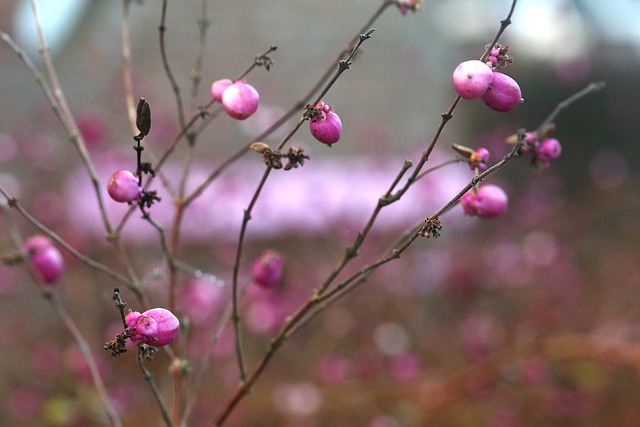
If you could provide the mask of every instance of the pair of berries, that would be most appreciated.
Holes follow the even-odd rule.
[[[243,80],[239,80],[234,82],[227,78],[214,81],[210,90],[215,101],[222,103],[225,112],[231,117],[238,120],[244,120],[248,118],[256,112],[259,104],[259,93],[254,87],[248,84]]]
[[[226,113],[231,117],[238,120],[245,120],[257,111],[259,103],[259,94],[255,88],[247,83],[243,80],[239,80],[234,82],[226,78],[212,82],[211,91],[214,100],[221,103]],[[323,101],[316,105],[314,114],[310,116],[310,130],[313,136],[321,142],[329,146],[335,143],[340,139],[342,131],[342,124],[338,115],[333,112],[333,107],[326,105]]]
[[[462,97],[466,99],[472,99],[481,98],[486,105],[495,110],[501,112],[511,111],[523,101],[520,88],[516,81],[501,72],[495,71],[486,63],[476,60],[471,60],[460,63],[453,72],[453,81],[456,92]]]
[[[125,321],[130,338],[136,342],[140,342],[155,347],[160,347],[171,343],[175,338],[178,332],[180,324],[176,316],[169,310],[162,308],[152,308],[142,313],[135,311],[130,311],[125,317]]]

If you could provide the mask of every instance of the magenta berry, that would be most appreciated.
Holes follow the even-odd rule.
[[[140,187],[138,178],[131,172],[127,170],[118,170],[110,177],[107,186],[108,192],[112,199],[121,203],[129,203],[138,199],[142,193],[142,188]]]
[[[273,250],[267,250],[256,260],[252,266],[252,271],[253,281],[256,285],[266,289],[271,289],[277,286],[282,281],[283,267],[283,256],[279,253]]]
[[[53,243],[48,237],[40,235],[29,237],[25,242],[22,249],[25,254],[30,260],[37,278],[48,284],[52,284],[60,278],[64,270],[64,260],[59,250],[55,247]]]
[[[470,155],[468,163],[470,169],[475,171],[476,167],[480,173],[487,169],[487,163],[489,158],[490,152],[485,148],[481,147],[476,150]]]
[[[222,103],[225,110],[228,115],[238,120],[244,120],[251,116],[257,110],[259,102],[259,94],[255,88],[243,81],[237,81],[227,87],[222,94]]]
[[[233,84],[232,80],[226,78],[214,81],[211,88],[211,92],[214,100],[218,102],[222,102],[222,96],[224,91],[232,84]]]
[[[486,91],[481,97],[484,103],[494,110],[501,112],[507,112],[512,110],[519,105],[523,101],[520,88],[516,81],[510,77],[500,72],[493,72],[493,77],[488,89]]]
[[[338,115],[333,112],[333,107],[327,105],[323,102],[316,104],[316,108],[320,110],[320,113],[315,115],[310,118],[310,130],[313,136],[319,141],[330,146],[335,143],[340,139],[342,131],[342,124]]]
[[[473,99],[481,97],[488,89],[492,80],[493,71],[487,64],[477,60],[471,60],[460,63],[453,72],[453,81],[456,92],[462,97],[466,99]]]
[[[542,166],[547,167],[549,166],[551,161],[557,158],[561,155],[562,149],[559,141],[555,138],[548,138],[540,142],[535,160],[536,163]]]
[[[481,218],[496,218],[505,214],[508,206],[508,197],[504,191],[499,186],[491,184],[484,184],[475,192],[471,191],[466,193],[461,197],[460,202],[465,213],[471,216],[477,216]]]
[[[160,347],[171,343],[175,338],[179,329],[179,322],[176,316],[168,310],[163,308],[153,308],[142,313],[130,311],[126,316],[125,319],[130,336],[134,341],[138,341],[151,346]]]

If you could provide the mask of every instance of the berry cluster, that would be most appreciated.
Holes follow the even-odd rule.
[[[492,49],[486,63],[479,60],[471,60],[460,63],[453,72],[453,82],[456,92],[465,99],[473,99],[480,98],[486,105],[495,110],[501,112],[511,111],[520,104],[523,100],[520,88],[516,81],[502,72],[497,71],[513,61],[507,56],[508,48],[496,44]]]
[[[153,308],[141,313],[135,311],[131,311],[125,316],[125,320],[130,337],[134,342],[138,342],[155,347],[165,346],[174,340],[179,330],[179,322],[176,316],[168,310],[163,308]]]
[[[505,140],[508,145],[514,145],[519,144],[518,153],[521,155],[531,155],[531,163],[534,168],[539,169],[544,169],[549,167],[552,160],[559,158],[562,153],[562,147],[558,139],[551,136],[555,130],[555,125],[552,123],[545,126],[543,126],[541,130],[526,132],[523,140],[519,142],[520,137],[516,134],[510,136]]]

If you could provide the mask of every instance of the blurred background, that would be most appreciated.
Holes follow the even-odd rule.
[[[367,282],[310,323],[283,347],[228,425],[305,427],[318,426],[637,426],[640,422],[640,325],[637,307],[640,300],[640,195],[637,190],[639,145],[640,2],[633,0],[520,0],[502,40],[515,62],[504,71],[519,82],[525,102],[509,113],[495,113],[478,100],[460,102],[429,164],[435,165],[454,157],[451,143],[488,148],[495,163],[510,150],[503,140],[520,128],[535,129],[559,102],[593,81],[605,81],[606,89],[581,100],[555,120],[563,154],[547,170],[533,170],[526,158],[512,163],[487,181],[503,186],[510,198],[509,214],[493,222],[464,216],[459,205],[444,215],[442,238],[418,240],[400,259],[377,270]],[[249,286],[242,306],[248,364],[254,367],[286,317],[305,301],[336,265],[407,158],[417,161],[454,97],[450,73],[460,61],[479,57],[509,10],[511,1],[451,0],[446,2],[424,1],[420,12],[403,14],[391,6],[372,27],[378,29],[324,99],[340,115],[344,128],[341,141],[329,149],[312,138],[305,124],[289,143],[312,156],[303,168],[271,174],[249,226],[240,276],[243,283],[251,281],[250,264],[267,248],[284,255],[284,279],[277,289],[266,291]],[[209,99],[212,81],[241,75],[259,54],[276,44],[271,71],[258,67],[245,78],[261,93],[258,113],[242,123],[220,114],[198,137],[186,185],[191,189],[301,99],[382,2],[369,0],[188,2],[167,5],[166,52],[190,118]],[[41,222],[82,252],[124,274],[101,223],[94,194],[79,157],[30,71],[5,42],[0,45],[0,185]],[[101,405],[73,339],[23,268],[0,265],[0,406],[1,426],[104,426]],[[123,2],[39,1],[42,24],[63,89],[104,187],[114,170],[137,166],[124,98],[122,48]],[[260,157],[251,152],[225,171],[187,211],[183,224],[179,258],[198,270],[180,275],[179,315],[192,325],[180,348],[196,368],[227,303],[241,218],[263,171]],[[67,271],[55,289],[91,345],[124,425],[163,425],[132,352],[111,359],[101,347],[118,332],[119,315],[111,299],[115,282],[64,253]],[[134,98],[146,97],[154,117],[144,155],[161,155],[180,131],[175,98],[162,64],[159,45],[160,1],[131,2],[129,16]],[[402,200],[384,210],[348,274],[377,259],[399,235],[437,210],[472,178],[471,170],[463,162],[438,170],[414,186]],[[126,250],[153,306],[167,305],[167,277],[157,231],[135,213],[122,232]],[[191,426],[210,425],[239,382],[232,331],[228,324],[216,346]],[[29,1],[0,0],[0,29],[11,36],[43,70]],[[5,204],[7,214],[0,223],[0,248],[4,254],[17,250],[10,234],[17,229],[24,238],[39,231]],[[153,182],[164,200],[150,210],[153,217],[170,231],[174,211],[171,196],[158,180]],[[195,99],[190,96],[203,16],[210,20],[202,57],[201,83]],[[162,352],[149,364],[169,402],[172,398],[167,356]],[[181,178],[187,150],[183,141],[163,170],[174,183]],[[117,225],[127,209],[106,199],[108,218]],[[264,141],[274,148],[303,112]],[[131,309],[141,310],[132,292],[122,292]]]

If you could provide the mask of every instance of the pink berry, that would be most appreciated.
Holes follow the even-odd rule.
[[[237,81],[226,88],[222,94],[222,103],[225,110],[228,115],[238,120],[244,120],[251,116],[257,110],[259,102],[259,95],[256,89],[243,81]]]
[[[221,103],[223,92],[232,84],[233,84],[232,80],[225,78],[213,82],[211,89],[211,92],[214,100]]]
[[[333,107],[328,106],[323,102],[316,104],[316,108],[321,110],[320,114],[318,114],[310,118],[310,130],[313,136],[319,141],[330,146],[335,143],[340,139],[342,131],[342,124],[338,115],[333,112]]]
[[[108,192],[112,199],[118,202],[125,203],[129,203],[138,199],[142,193],[142,189],[139,184],[138,178],[131,172],[127,170],[118,170],[110,177],[107,186]]]
[[[501,112],[511,111],[523,101],[520,88],[516,81],[504,74],[499,72],[493,72],[493,77],[488,89],[486,91],[481,97],[484,103],[494,110]]]
[[[470,169],[473,170],[477,169],[481,172],[487,169],[487,163],[489,158],[490,152],[486,148],[480,147],[470,155],[468,163]]]
[[[153,308],[142,313],[136,312],[130,312],[126,315],[125,320],[131,337],[134,341],[138,341],[151,346],[160,347],[168,344],[173,341],[177,334],[179,329],[179,322],[176,316],[169,311],[163,308]]]
[[[462,97],[466,99],[473,99],[481,97],[487,90],[492,80],[493,71],[487,64],[477,60],[471,60],[460,63],[453,72],[453,81],[456,92]]]
[[[53,243],[47,236],[37,235],[29,238],[25,241],[22,250],[29,258],[36,274],[37,278],[48,284],[52,284],[60,278],[64,270],[64,260],[59,250],[55,247]]]
[[[508,197],[504,191],[498,185],[486,184],[480,187],[477,192],[470,191],[464,194],[460,200],[464,212],[468,215],[473,216],[477,216],[481,218],[494,218],[499,217],[505,214],[508,206]]]
[[[282,281],[283,267],[283,256],[279,253],[273,250],[267,250],[256,260],[252,266],[253,283],[265,289],[271,289],[277,286]]]
[[[551,160],[557,159],[562,153],[562,147],[557,139],[553,138],[547,138],[549,139],[542,140],[538,149],[535,160],[536,163],[542,166],[547,167],[551,164]]]

